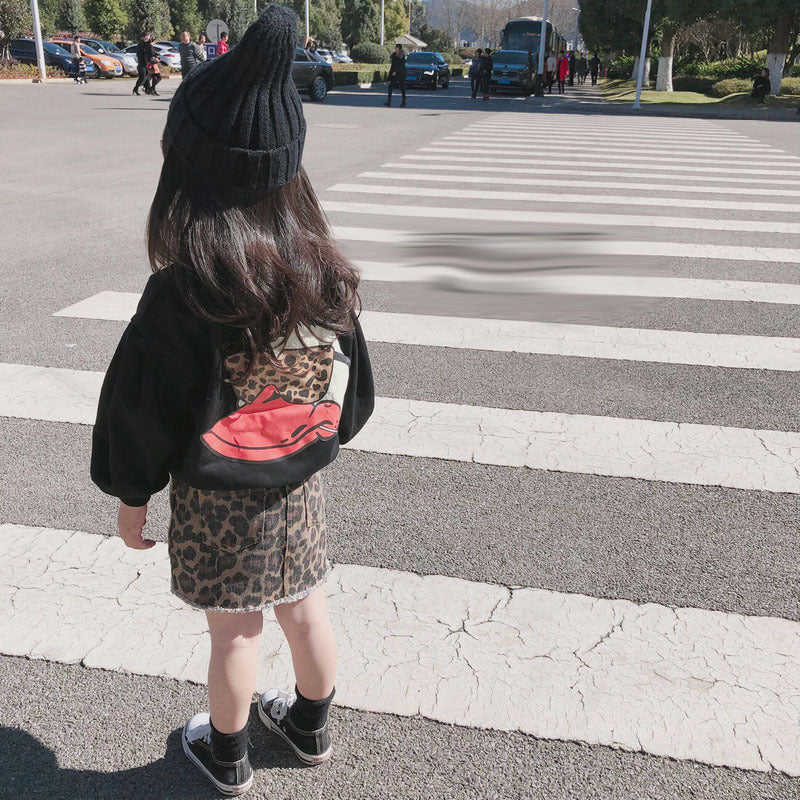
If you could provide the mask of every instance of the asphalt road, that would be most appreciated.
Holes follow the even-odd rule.
[[[798,621],[798,495],[658,481],[349,451],[326,471],[332,561],[474,581]],[[95,81],[86,86],[0,86],[0,236],[3,270],[0,285],[0,362],[99,371],[107,367],[124,323],[52,317],[59,310],[101,291],[140,292],[148,274],[142,228],[159,173],[159,142],[174,82],[164,81],[160,100],[130,96],[130,81]],[[330,189],[338,184],[414,186],[414,181],[358,177],[418,153],[443,138],[489,120],[533,126],[539,151],[525,156],[542,164],[565,157],[554,146],[566,142],[566,158],[579,159],[585,148],[622,141],[627,131],[658,140],[661,120],[559,112],[558,100],[546,99],[546,113],[537,114],[534,98],[472,101],[460,80],[444,93],[409,92],[409,108],[383,108],[379,89],[331,93],[324,104],[304,103],[309,128],[304,163],[323,201],[392,206],[386,215],[331,210],[332,224],[392,231],[486,235],[520,230],[517,223],[404,216],[414,206],[510,211],[524,209],[617,215],[615,225],[586,228],[579,219],[537,228],[569,256],[569,236],[590,232],[606,241],[675,242],[732,247],[797,248],[798,235],[769,228],[798,220],[797,212],[588,204],[579,195],[662,197],[664,184],[685,183],[672,197],[793,203],[789,197],[747,195],[757,183],[733,184],[729,195],[702,192],[708,173],[649,172],[593,156],[593,166],[548,166],[547,177],[576,180],[563,170],[581,170],[590,181],[601,168],[628,175],[613,180],[647,182],[649,190],[507,186],[500,171],[465,189],[576,193],[573,202],[427,197]],[[256,797],[429,798],[799,799],[799,779],[566,741],[538,739],[518,733],[449,726],[424,718],[335,709],[336,758],[320,770],[300,770],[283,749],[271,749],[256,725]],[[177,729],[205,700],[205,688],[194,684],[0,655],[0,750],[5,758],[0,796],[55,798],[215,797],[183,759]],[[797,431],[797,372],[381,343],[370,345],[380,396],[476,406],[783,431]],[[765,337],[797,337],[797,305],[679,298],[459,292],[415,283],[366,282],[362,293],[365,310]],[[88,479],[89,427],[0,416],[0,521],[114,535],[114,505]],[[546,272],[800,284],[796,262],[665,256],[620,257],[572,255],[568,267],[536,266]],[[742,134],[774,156],[800,156],[798,128],[790,122],[702,121],[708,135]],[[624,218],[644,214],[761,223],[765,231],[628,226]],[[357,261],[402,262],[407,254],[390,243],[345,240],[344,249]],[[151,504],[151,536],[164,541],[167,509],[163,492]],[[733,153],[723,167],[734,181],[744,155]],[[723,163],[700,157],[698,167]],[[677,132],[680,119],[662,123]]]

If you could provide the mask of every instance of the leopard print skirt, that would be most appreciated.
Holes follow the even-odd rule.
[[[263,610],[277,604],[298,601],[325,582],[332,566],[327,558],[324,501],[320,476],[315,474],[301,484],[274,489],[209,491],[195,489],[173,478],[170,489],[171,518],[168,541],[172,592],[191,606],[210,611],[243,612]]]

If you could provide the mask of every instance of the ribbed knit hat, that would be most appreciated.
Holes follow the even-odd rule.
[[[177,155],[196,179],[236,193],[255,193],[274,190],[288,183],[299,171],[306,129],[301,100],[291,76],[297,38],[297,19],[292,9],[271,3],[248,29],[238,44],[226,54],[195,68],[182,82],[171,102],[164,134],[170,153]]]

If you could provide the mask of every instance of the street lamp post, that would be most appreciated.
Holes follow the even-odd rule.
[[[46,82],[46,72],[40,22],[38,4],[38,0],[31,0],[31,7],[33,22],[37,60],[41,83]]]
[[[310,14],[309,4],[309,0],[305,0],[305,26],[306,40],[308,41],[310,38],[310,22],[309,18]]]
[[[548,0],[544,0],[541,25],[539,49],[538,59],[537,74],[534,81],[534,95],[540,97],[544,97],[544,83],[543,79],[546,38],[546,32],[548,5]]]
[[[383,46],[385,38],[385,0],[381,0],[381,6],[380,29],[380,45]]]
[[[579,31],[579,25],[580,7],[570,9],[576,12],[575,33],[573,44],[573,52],[577,51]]]
[[[640,58],[637,79],[637,83],[635,99],[633,106],[634,109],[640,109],[640,98],[643,84],[645,60],[650,23],[652,4],[652,0],[647,0],[647,4],[643,30],[642,40],[640,52]]]

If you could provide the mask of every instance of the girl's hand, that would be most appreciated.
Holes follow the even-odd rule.
[[[118,526],[119,534],[127,546],[134,549],[149,549],[155,545],[155,541],[143,538],[142,529],[146,523],[147,505],[139,507],[133,507],[120,502],[118,517]]]

